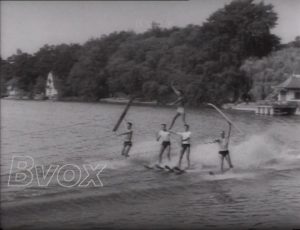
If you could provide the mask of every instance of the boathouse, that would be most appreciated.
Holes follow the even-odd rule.
[[[273,92],[278,95],[277,96],[277,101],[266,103],[257,106],[256,111],[257,114],[276,115],[287,115],[298,114],[300,113],[299,109],[300,101],[300,75],[297,75],[293,74],[283,82],[280,84],[273,87],[275,91]]]
[[[281,102],[300,102],[300,75],[296,75],[294,74],[291,76],[286,80],[280,84],[274,87],[278,92],[278,101]]]

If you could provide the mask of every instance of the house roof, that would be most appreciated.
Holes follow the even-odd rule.
[[[289,89],[300,89],[300,75],[293,75],[291,76],[283,82],[280,84],[276,86],[275,87],[275,88],[284,89],[282,88]]]

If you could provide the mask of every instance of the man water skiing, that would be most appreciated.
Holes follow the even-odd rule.
[[[225,158],[230,168],[234,168],[233,167],[229,153],[229,149],[228,149],[230,137],[231,131],[231,126],[232,126],[230,122],[228,122],[229,126],[227,137],[224,130],[220,133],[221,138],[219,139],[214,140],[213,143],[218,143],[219,147],[219,153],[221,158],[220,166],[222,174],[224,171],[224,160]]]
[[[184,107],[185,103],[185,99],[183,91],[181,90],[176,89],[172,81],[171,86],[171,87],[174,92],[177,96],[177,100],[170,104],[173,105],[178,105],[177,108],[177,112],[173,119],[169,128],[169,129],[173,129],[172,128],[176,120],[179,116],[182,116],[183,123],[186,124],[185,117],[185,111]]]
[[[183,132],[177,132],[169,131],[172,133],[180,136],[181,138],[181,148],[179,160],[178,164],[174,169],[181,171],[182,171],[181,169],[182,159],[186,151],[187,154],[186,154],[188,166],[187,168],[191,167],[190,166],[190,143],[191,131],[189,130],[189,126],[190,125],[186,124],[183,126],[185,127],[185,131]]]
[[[157,167],[161,168],[160,164],[162,163],[162,157],[165,150],[167,149],[167,155],[169,162],[171,159],[170,153],[171,149],[170,134],[170,133],[171,132],[167,131],[166,124],[161,124],[162,129],[158,132],[157,139],[157,141],[162,140],[161,142],[161,146],[159,154],[159,165],[157,165]]]
[[[127,122],[127,124],[126,131],[122,133],[118,134],[116,132],[117,136],[125,136],[124,139],[123,148],[121,152],[121,155],[124,155],[125,157],[129,157],[129,152],[132,146],[132,139],[133,135],[132,124],[131,122]]]

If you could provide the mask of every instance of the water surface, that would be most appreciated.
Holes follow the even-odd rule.
[[[283,229],[300,228],[300,116],[282,117],[259,116],[251,113],[225,112],[242,129],[243,134],[233,130],[230,149],[235,171],[219,176],[208,176],[208,170],[218,170],[219,162],[216,145],[210,144],[202,144],[206,141],[218,137],[220,130],[227,129],[227,125],[219,114],[210,109],[188,109],[187,119],[193,133],[191,159],[193,168],[185,174],[177,175],[171,173],[146,170],[142,165],[156,161],[160,144],[154,140],[161,123],[169,123],[176,110],[171,108],[132,106],[127,118],[134,123],[134,144],[128,160],[121,157],[122,138],[114,136],[111,131],[124,106],[111,104],[51,102],[1,100],[1,187],[2,223],[5,229],[47,229],[60,228],[81,229],[104,228],[159,229],[172,228],[235,229],[246,228],[257,229],[274,228]],[[23,187],[7,186],[13,156],[31,156],[38,166],[48,167],[54,165],[74,164],[78,165],[99,163],[106,166],[100,176],[104,186],[81,188],[77,186],[68,188],[60,186],[55,179],[46,187],[37,186],[36,177],[29,186]],[[179,141],[175,136],[172,140],[172,152],[173,164],[177,161],[179,149]],[[173,129],[179,131],[183,129],[182,123],[179,119]],[[15,168],[11,172],[19,172]]]

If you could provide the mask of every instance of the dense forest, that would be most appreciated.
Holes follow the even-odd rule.
[[[270,54],[277,52],[276,56],[281,56],[279,49],[284,49],[283,54],[299,56],[299,47],[286,47],[281,45],[278,37],[271,33],[271,29],[276,26],[277,16],[271,4],[257,3],[252,0],[244,0],[240,1],[233,1],[215,12],[201,25],[190,25],[183,27],[162,28],[159,24],[154,22],[146,32],[138,33],[131,31],[123,31],[117,32],[87,41],[84,45],[74,44],[46,45],[33,55],[19,51],[5,60],[1,59],[1,87],[2,95],[5,95],[6,87],[8,83],[28,93],[30,97],[44,91],[47,74],[52,70],[56,77],[55,82],[58,89],[60,99],[72,98],[88,101],[96,101],[102,98],[114,96],[120,93],[138,96],[146,100],[157,100],[163,103],[171,95],[170,82],[174,81],[177,86],[185,92],[189,104],[194,105],[209,101],[220,104],[226,102],[238,100],[242,95],[257,92],[251,88],[258,82],[252,79],[261,77],[265,67],[272,68],[275,63],[269,65]],[[277,79],[283,71],[272,70],[276,72]],[[297,53],[290,54],[290,50]],[[281,62],[285,62],[284,56]]]

